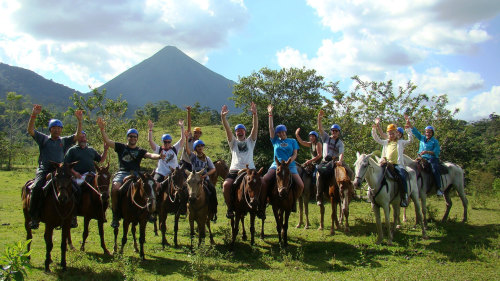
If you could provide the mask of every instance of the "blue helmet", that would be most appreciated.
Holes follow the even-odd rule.
[[[282,124],[280,125],[278,125],[275,129],[275,133],[284,132],[288,131],[287,130],[286,126]]]
[[[434,128],[432,126],[428,126],[424,128],[426,129],[424,130],[432,130],[434,133]]]
[[[310,133],[309,131],[309,135],[313,135],[316,136],[317,140],[319,138],[319,134],[315,131],[311,131]]]
[[[133,134],[136,134],[137,136],[139,135],[138,131],[134,128],[132,128],[128,130],[126,135],[128,138],[129,134],[135,133]]]
[[[333,124],[330,129],[330,130],[334,130],[335,129],[339,131],[341,131],[341,127],[337,124]]]
[[[193,147],[194,148],[195,148],[199,145],[205,146],[205,144],[202,140],[198,140],[194,142]]]
[[[49,131],[53,126],[60,127],[62,128],[63,127],[63,123],[60,120],[56,119],[51,119],[48,124]]]
[[[242,124],[239,124],[235,126],[235,131],[239,130],[237,129],[242,129],[246,131],[246,127]]]
[[[399,132],[403,135],[404,135],[404,129],[402,127],[398,127],[397,130]]]
[[[172,138],[170,134],[165,134],[163,135],[162,136],[162,141],[171,140],[172,140]]]

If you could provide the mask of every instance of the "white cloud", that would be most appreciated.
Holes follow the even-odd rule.
[[[476,120],[488,117],[492,113],[500,114],[500,86],[493,86],[490,91],[484,92],[470,98],[466,97],[461,98],[458,102],[449,106],[449,108],[460,108],[460,112],[457,114],[457,118],[466,120],[470,121],[472,120]]]
[[[27,68],[42,74],[52,71],[62,72],[85,91],[88,84],[99,84],[113,77],[150,56],[165,46],[174,45],[195,59],[205,63],[208,59],[207,53],[226,44],[227,36],[235,30],[239,30],[247,22],[249,15],[242,1],[228,0],[223,1],[193,0],[180,1],[170,0],[148,0],[144,2],[131,0],[120,1],[108,0],[75,1],[53,0],[46,1],[26,0],[0,0],[0,60],[5,63]]]

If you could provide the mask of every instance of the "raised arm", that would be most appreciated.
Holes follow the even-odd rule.
[[[184,144],[185,151],[188,156],[191,155],[191,150],[189,146],[189,142],[187,141],[185,141],[185,146]],[[187,139],[189,135],[189,131],[187,129],[184,133],[184,136],[186,140],[187,140]]]
[[[250,109],[252,113],[252,128],[250,136],[253,141],[255,141],[257,140],[258,130],[258,121],[257,108],[255,103],[253,102],[251,103],[251,107]]]
[[[228,105],[223,105],[221,111],[221,118],[224,128],[225,129],[228,142],[231,142],[233,138],[233,134],[229,126],[229,124],[226,118],[226,116],[229,112],[227,106]]]
[[[33,105],[32,113],[30,117],[27,130],[29,134],[33,137],[35,133],[34,131],[35,125],[35,123],[37,116],[41,113],[42,107],[43,106],[36,104]]]
[[[149,129],[148,134],[148,141],[152,150],[155,151],[156,147],[156,145],[153,139],[153,131],[154,123],[150,120],[148,120],[148,125]]]
[[[323,129],[322,123],[322,119],[324,116],[324,111],[322,110],[320,110],[318,114],[317,122],[318,130],[321,136],[322,135],[325,133],[326,133]]]
[[[273,121],[273,117],[272,113],[273,107],[270,103],[267,108],[268,112],[269,131],[270,138],[273,139],[275,135]]]
[[[295,133],[296,138],[299,143],[303,146],[307,147],[311,147],[311,143],[309,142],[303,141],[300,136],[299,134],[300,132],[300,128],[297,128],[297,129]]]
[[[187,106],[186,108],[187,112],[188,128],[187,127],[188,132],[192,133],[191,132],[191,108],[192,108],[191,106]]]
[[[178,122],[179,127],[180,125],[181,133],[180,146],[181,148],[184,144],[186,139],[184,133],[184,119],[179,119]]]
[[[75,142],[79,140],[81,136],[82,128],[83,111],[81,110],[77,110],[75,111],[75,115],[76,117],[78,122],[77,129],[74,139]]]
[[[385,133],[383,131],[380,125],[380,118],[378,117],[374,119],[376,127],[378,134],[379,134],[381,139],[388,139],[388,135]]]
[[[103,140],[108,146],[114,149],[115,147],[115,142],[109,139],[106,132],[105,131],[105,121],[100,117],[97,118],[97,123],[100,129]]]
[[[375,125],[372,125],[372,136],[374,140],[378,143],[382,145],[385,145],[385,142],[381,140],[377,133],[377,125],[373,124]]]
[[[107,143],[104,142],[104,149],[102,154],[101,155],[101,161],[100,159],[99,163],[103,163],[107,157],[107,155],[109,147],[107,144]]]
[[[147,152],[144,157],[149,159],[156,160],[163,159],[165,158],[165,154],[161,154],[151,153]]]

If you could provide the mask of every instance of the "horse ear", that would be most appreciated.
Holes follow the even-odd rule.
[[[275,156],[275,161],[278,167],[280,164],[278,158]]]
[[[171,167],[169,167],[172,174],[174,171],[175,170]]]
[[[356,155],[356,157],[359,158],[360,156],[360,154],[357,150]]]
[[[191,172],[187,169],[185,169],[183,170],[187,178],[189,176]]]
[[[258,172],[258,176],[261,176],[263,172],[264,168],[262,167],[261,167]]]
[[[69,163],[69,167],[72,168],[77,164],[78,164],[79,161],[77,161]],[[62,162],[61,164],[63,164]]]
[[[198,172],[196,172],[196,174],[201,176],[205,171],[205,168],[204,168]]]
[[[290,157],[286,162],[285,164],[288,165],[292,162],[292,160]]]

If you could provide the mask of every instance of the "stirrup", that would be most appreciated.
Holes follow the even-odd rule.
[[[119,221],[120,220],[117,220],[113,219],[111,223],[111,227],[114,228],[118,228],[120,224]]]

